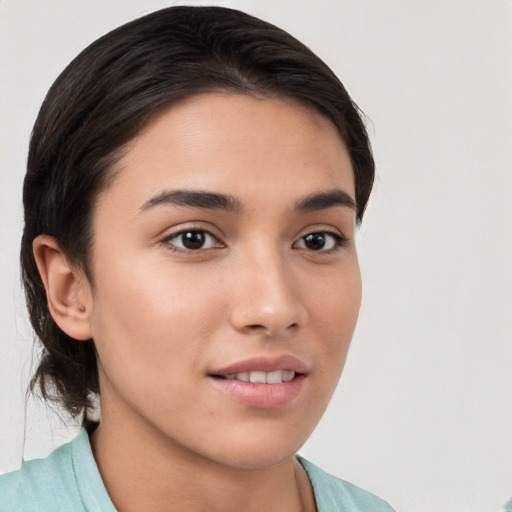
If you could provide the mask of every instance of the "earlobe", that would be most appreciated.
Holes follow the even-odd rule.
[[[33,251],[38,269],[45,287],[50,314],[59,327],[69,336],[78,340],[87,340],[92,338],[90,323],[90,316],[92,305],[92,297],[89,283],[83,272],[71,265],[54,238],[46,235],[40,235],[33,241]]]

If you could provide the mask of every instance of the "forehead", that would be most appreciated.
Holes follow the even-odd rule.
[[[334,124],[324,116],[312,109],[293,101],[279,98],[257,98],[241,94],[209,93],[190,98],[161,113],[149,122],[128,146],[117,167],[116,176],[106,194],[123,195],[125,199],[139,197],[139,202],[166,189],[198,189],[224,192],[239,197],[250,191],[262,190],[269,200],[271,195],[280,195],[284,201],[286,195],[305,195],[313,190],[341,188],[354,198],[353,172],[348,153]]]

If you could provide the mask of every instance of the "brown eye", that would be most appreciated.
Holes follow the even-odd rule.
[[[202,248],[205,242],[206,238],[205,233],[200,231],[190,231],[180,235],[182,239],[182,243],[184,247],[190,250],[193,250]]]
[[[317,252],[325,252],[336,248],[342,245],[344,241],[343,237],[337,234],[326,232],[314,232],[303,237],[294,245],[299,248]]]
[[[176,250],[193,251],[215,247],[219,245],[215,237],[206,231],[202,230],[186,230],[168,237],[164,242]]]
[[[316,251],[321,250],[325,247],[326,243],[326,236],[322,233],[313,233],[304,237],[304,243],[305,247],[311,250],[315,250]]]

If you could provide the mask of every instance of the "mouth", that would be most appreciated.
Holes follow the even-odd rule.
[[[207,374],[215,388],[234,401],[249,407],[259,409],[277,409],[293,403],[302,391],[306,379],[308,375],[308,369],[305,363],[292,356],[285,356],[271,359],[263,357],[246,360],[234,363],[220,370]]]
[[[209,374],[214,377],[223,378],[230,380],[238,380],[246,382],[261,383],[266,383],[270,384],[290,381],[294,378],[296,374],[307,374],[308,370],[308,365],[304,362],[296,357],[288,354],[284,354],[276,356],[259,356],[241,360],[232,363],[222,368],[213,370]]]
[[[235,380],[245,382],[265,384],[278,384],[291,381],[298,375],[301,375],[293,371],[283,370],[277,370],[269,372],[259,371],[248,371],[223,375],[210,375],[215,378],[230,380]]]

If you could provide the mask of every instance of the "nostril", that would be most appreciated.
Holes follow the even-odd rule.
[[[261,324],[250,324],[245,327],[246,331],[254,332],[261,331],[269,332],[272,330]],[[285,330],[294,330],[298,327],[298,323],[294,322],[287,326]]]
[[[265,328],[263,325],[257,324],[252,324],[245,327],[249,330],[255,331],[253,330],[265,330]]]

